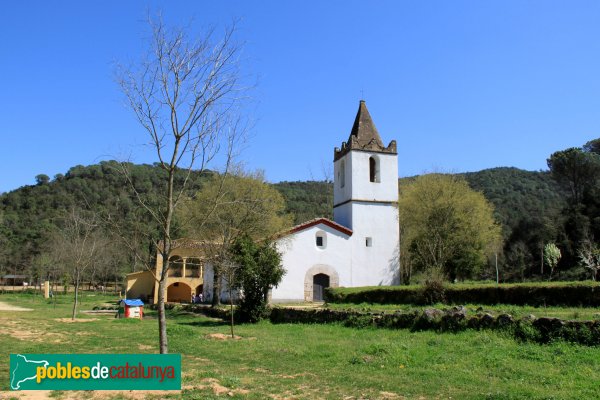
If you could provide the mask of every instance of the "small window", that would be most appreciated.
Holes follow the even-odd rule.
[[[342,189],[345,185],[345,160],[342,160],[340,164],[340,169],[339,173],[340,179],[340,186]]]
[[[321,231],[318,231],[315,237],[316,242],[315,242],[317,247],[320,249],[322,249],[326,248],[327,244],[326,236],[325,232]]]
[[[372,247],[372,237],[366,237],[366,247]]]
[[[380,180],[379,161],[377,157],[373,156],[369,158],[369,176],[370,182],[380,182]]]

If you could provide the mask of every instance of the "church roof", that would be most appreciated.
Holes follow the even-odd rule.
[[[283,237],[309,228],[319,224],[323,224],[329,227],[349,236],[353,234],[352,230],[329,219],[321,217],[322,218],[316,218],[295,226],[277,235],[277,237]]]
[[[342,142],[342,147],[334,149],[334,162],[351,150],[367,151],[371,151],[396,154],[396,141],[392,140],[388,146],[384,146],[383,142],[377,130],[364,100],[360,100],[359,107],[349,138],[347,142]]]
[[[370,143],[374,143],[382,147],[383,147],[383,143],[367,108],[364,100],[360,100],[359,107],[350,135],[347,143],[353,142],[353,138],[359,145],[364,146],[368,145]]]

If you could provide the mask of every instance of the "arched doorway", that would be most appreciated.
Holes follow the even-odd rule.
[[[190,302],[191,300],[192,292],[191,287],[186,284],[182,282],[176,282],[168,286],[167,291],[167,302]]]
[[[327,274],[320,273],[313,276],[313,301],[324,301],[324,289],[330,286],[330,278]]]
[[[324,264],[315,264],[306,271],[304,282],[304,300],[309,302],[314,301],[324,301],[324,288],[329,287],[335,288],[339,287],[340,278],[336,270],[331,266]]]

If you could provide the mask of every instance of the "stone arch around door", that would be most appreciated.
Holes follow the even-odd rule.
[[[306,272],[304,284],[304,300],[310,302],[314,301],[313,296],[314,291],[313,283],[316,275],[322,274],[329,276],[329,287],[339,287],[339,276],[336,270],[332,267],[328,265],[319,264],[312,267]]]

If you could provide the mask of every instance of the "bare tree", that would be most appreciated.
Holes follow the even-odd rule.
[[[72,313],[72,319],[75,320],[78,303],[79,289],[82,277],[95,261],[101,247],[101,236],[98,231],[99,225],[95,216],[73,208],[65,216],[62,222],[62,226],[56,233],[52,241],[53,245],[53,253],[55,261],[63,266],[74,284],[74,301]]]
[[[118,76],[119,84],[139,122],[149,137],[160,167],[165,171],[164,193],[159,205],[154,205],[135,189],[134,181],[128,178],[140,204],[160,227],[160,238],[154,242],[162,258],[162,271],[155,277],[158,283],[158,316],[160,353],[168,353],[165,307],[165,292],[171,254],[174,242],[172,231],[174,213],[185,193],[191,170],[203,171],[219,153],[224,156],[225,172],[232,156],[233,145],[241,134],[238,108],[241,92],[238,59],[240,48],[233,43],[234,24],[219,38],[212,29],[197,40],[192,39],[184,29],[168,29],[160,18],[149,21],[152,32],[146,57],[136,68],[120,68]]]
[[[578,252],[578,256],[582,265],[586,268],[590,270],[592,279],[594,282],[600,270],[600,249],[596,243],[589,239],[585,239],[582,243],[580,248]]]

